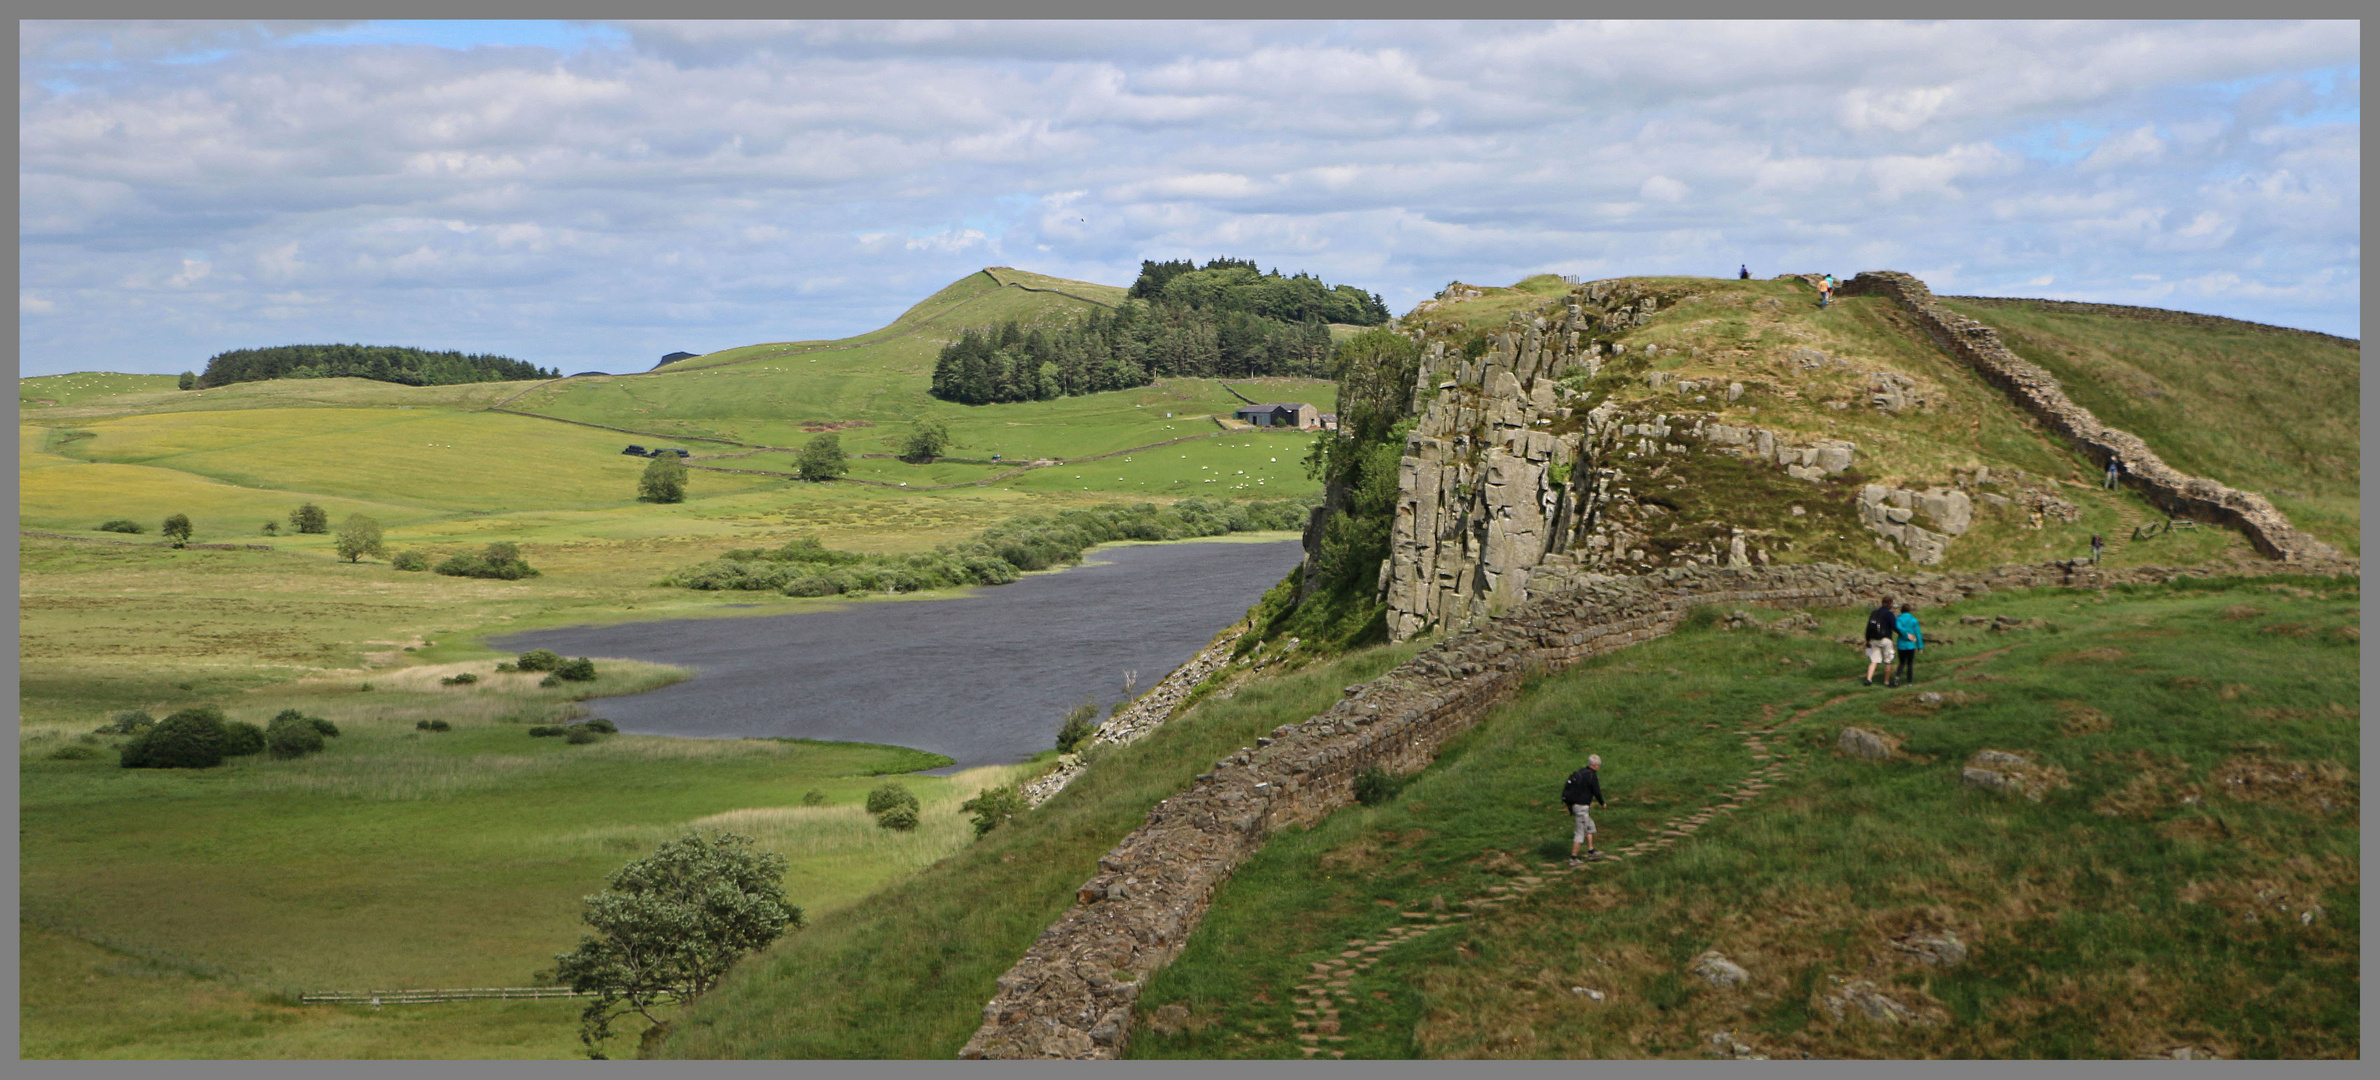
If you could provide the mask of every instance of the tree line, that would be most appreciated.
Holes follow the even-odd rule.
[[[1218,258],[1197,269],[1187,260],[1146,262],[1124,305],[1094,312],[1055,329],[1026,328],[1013,321],[995,328],[966,331],[939,354],[929,391],[940,399],[969,404],[1039,400],[1141,386],[1163,377],[1329,376],[1334,353],[1328,323],[1379,325],[1389,314],[1378,296],[1352,286],[1329,286],[1310,274],[1260,273],[1252,261]]]
[[[466,354],[455,350],[436,352],[407,347],[324,344],[229,350],[210,358],[202,375],[185,378],[185,389],[200,389],[250,381],[289,378],[355,377],[415,386],[557,378],[559,370],[539,368],[530,363],[492,354]]]

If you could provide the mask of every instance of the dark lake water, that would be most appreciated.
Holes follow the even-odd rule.
[[[705,737],[795,737],[894,744],[945,754],[962,767],[1016,762],[1051,747],[1065,711],[1091,696],[1105,706],[1119,700],[1125,670],[1137,670],[1140,690],[1148,689],[1243,614],[1302,558],[1297,540],[1260,543],[1187,543],[1111,547],[1091,554],[1093,563],[946,600],[862,603],[805,614],[661,621],[534,631],[493,639],[494,646],[511,652],[543,647],[568,656],[621,657],[693,667],[697,677],[653,692],[589,703],[626,732]]]

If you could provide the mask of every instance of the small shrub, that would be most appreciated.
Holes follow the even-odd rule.
[[[1354,793],[1358,802],[1366,806],[1376,806],[1394,799],[1404,786],[1404,780],[1375,765],[1360,772],[1354,780]]]
[[[547,674],[538,684],[540,687],[547,688],[555,687],[561,684],[559,678],[551,674]]]
[[[565,736],[565,742],[572,745],[584,745],[598,741],[602,736],[596,732],[583,726],[574,725],[569,727]]]
[[[451,723],[441,719],[427,719],[417,721],[416,728],[423,731],[438,732],[446,732],[451,730]]]
[[[407,550],[396,553],[391,559],[391,565],[398,571],[418,572],[428,570],[431,564],[428,556],[418,551]]]
[[[1056,740],[1056,748],[1063,753],[1073,752],[1097,730],[1095,722],[1100,708],[1095,701],[1087,699],[1067,714]]]
[[[534,649],[520,655],[516,666],[519,672],[552,672],[564,662],[562,657],[552,651],[544,649]]]
[[[887,783],[871,791],[867,797],[865,807],[869,814],[880,815],[894,808],[905,806],[913,810],[920,806],[917,798],[902,785]]]
[[[84,760],[96,760],[103,757],[104,753],[100,748],[85,744],[71,743],[54,749],[47,755],[48,759],[69,761]]]
[[[106,522],[98,527],[100,531],[133,534],[142,534],[146,532],[145,526],[137,522],[127,519],[116,519]]]
[[[223,753],[225,757],[242,757],[262,753],[266,748],[265,731],[254,724],[242,721],[231,721],[224,724]]]
[[[826,806],[829,800],[828,796],[821,790],[812,789],[804,794],[801,800],[801,805],[811,807]]]
[[[556,737],[565,735],[569,729],[564,726],[560,725],[533,725],[527,729],[530,736],[535,737]]]
[[[914,805],[902,805],[891,808],[876,817],[880,827],[903,832],[915,830],[919,824],[919,810]]]
[[[318,717],[307,717],[306,721],[319,733],[327,737],[336,737],[340,735],[340,731],[332,721]]]
[[[261,529],[262,535],[269,536],[279,536],[279,525],[277,521],[268,520],[263,523]]]
[[[133,735],[146,728],[155,724],[156,720],[144,711],[136,710],[114,712],[107,724],[98,729],[96,733],[104,734]]]
[[[618,730],[614,722],[604,718],[592,718],[582,722],[583,726],[591,730],[606,734],[617,734]]]
[[[268,725],[265,731],[266,747],[269,756],[278,760],[290,760],[321,751],[325,746],[325,737],[300,713],[293,719],[286,719],[297,711],[287,710]]]
[[[216,706],[206,705],[178,710],[137,735],[120,750],[120,766],[127,768],[207,768],[219,765],[223,758],[225,733],[222,713]]]
[[[973,815],[975,833],[979,838],[1029,807],[1021,795],[1014,787],[999,787],[985,790],[961,805],[962,810]]]
[[[454,676],[441,679],[441,685],[450,686],[475,684],[479,681],[477,674],[466,672]]]
[[[596,668],[591,658],[579,657],[562,663],[552,670],[555,678],[566,681],[586,682],[595,680],[597,676]]]

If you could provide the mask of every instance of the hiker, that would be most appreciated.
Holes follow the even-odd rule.
[[[1914,662],[1923,646],[1922,628],[1916,615],[1914,605],[1904,603],[1896,622],[1896,633],[1895,650],[1898,662],[1897,677],[1898,685],[1906,686],[1914,683]],[[1888,679],[1887,687],[1895,685],[1894,679]]]
[[[2103,539],[2100,534],[2094,533],[2091,537],[2091,562],[2093,566],[2099,565],[2104,545]]]
[[[1564,784],[1562,798],[1575,823],[1573,847],[1569,862],[1571,866],[1581,866],[1580,845],[1587,844],[1586,859],[1601,860],[1605,855],[1592,844],[1597,828],[1590,815],[1588,804],[1607,805],[1600,789],[1598,772],[1601,762],[1600,756],[1591,754],[1585,766],[1571,774]]]
[[[1873,685],[1873,676],[1879,665],[1886,666],[1889,674],[1894,658],[1893,640],[1898,628],[1893,597],[1885,596],[1878,608],[1869,613],[1864,636],[1869,665],[1862,681],[1863,686]]]
[[[1823,276],[1819,286],[1820,305],[1822,309],[1828,306],[1829,301],[1834,284],[1834,280],[1831,274]]]
[[[2116,489],[2119,485],[2119,480],[2123,469],[2122,460],[2119,456],[2111,455],[2106,468],[2105,488],[2110,489]]]
[[[1749,280],[1751,276],[1748,269],[1748,263],[1739,267],[1739,280]]]

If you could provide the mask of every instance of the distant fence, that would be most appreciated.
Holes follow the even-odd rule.
[[[577,992],[561,987],[515,987],[511,988],[468,988],[416,989],[373,992],[339,992],[301,993],[298,1000],[303,1004],[362,1004],[379,1005],[491,999],[535,1000],[597,996],[595,991]]]

